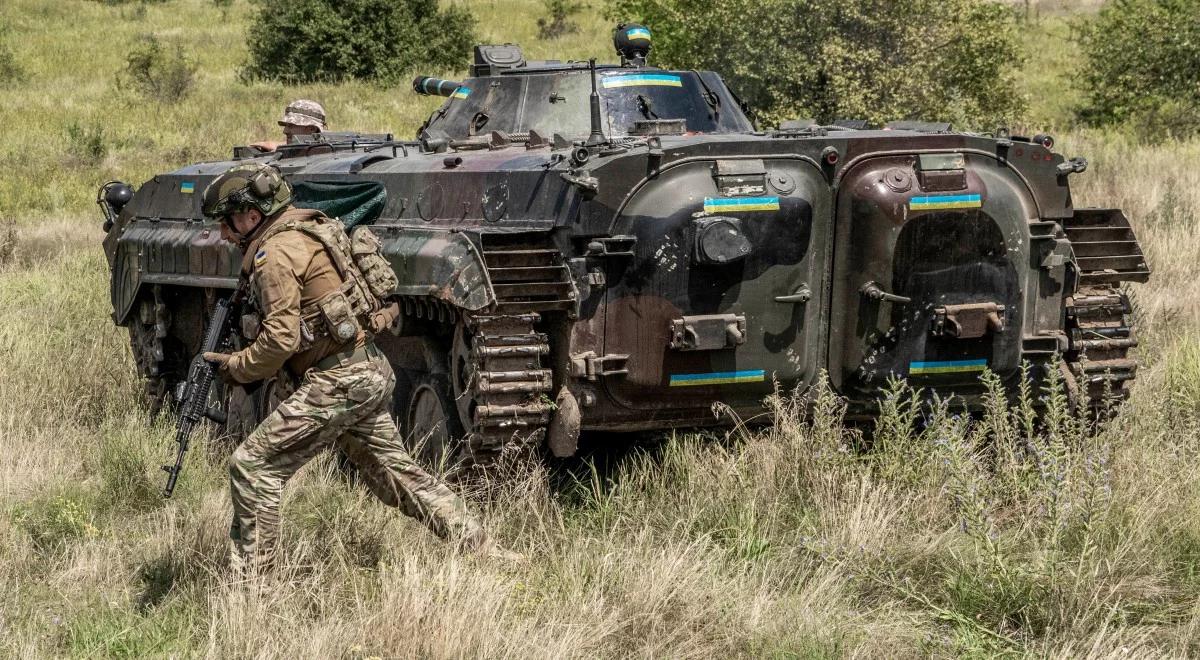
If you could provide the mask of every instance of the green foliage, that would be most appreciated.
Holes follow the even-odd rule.
[[[847,117],[878,122],[896,119],[944,120],[988,129],[1021,117],[1026,104],[1015,83],[1015,72],[1021,61],[1014,11],[1008,6],[984,0],[915,0],[911,2],[881,2],[877,0],[731,0],[714,4],[705,0],[610,0],[609,13],[612,18],[637,20],[651,27],[655,39],[652,59],[670,67],[711,69],[720,72],[762,119],[770,122],[808,116],[824,122]]]
[[[547,16],[537,18],[538,35],[544,39],[554,39],[569,34],[573,34],[579,32],[579,24],[572,18],[586,6],[576,0],[542,0]]]
[[[18,240],[15,221],[0,218],[0,268],[14,261],[16,255]]]
[[[98,449],[98,456],[93,470],[99,473],[102,481],[98,504],[109,510],[142,512],[156,508],[162,505],[161,485],[151,482],[146,467],[154,464],[158,456],[148,454],[146,444],[137,434],[124,431],[112,431],[103,435]],[[200,462],[193,457],[192,466]]]
[[[1184,137],[1200,133],[1200,0],[1109,0],[1094,19],[1081,24],[1080,39],[1086,59],[1080,75],[1088,98],[1078,114],[1084,121],[1100,125],[1127,122],[1141,134],[1153,138]]]
[[[437,0],[256,0],[257,14],[249,30],[250,61],[244,72],[250,77],[280,80],[290,82],[371,79],[393,84],[421,67],[439,69],[458,68],[465,60],[474,41],[474,20],[468,10],[454,5],[440,10]]]
[[[99,164],[108,153],[108,145],[106,141],[105,130],[101,124],[81,124],[77,122],[71,122],[66,128],[67,147],[68,153],[80,164],[92,166]]]
[[[9,33],[9,27],[0,22],[0,86],[24,81],[26,76],[23,67],[21,67],[7,42],[7,37]]]
[[[173,49],[167,47],[154,35],[142,35],[130,50],[123,71],[118,77],[118,85],[129,87],[149,99],[166,104],[173,104],[182,100],[191,92],[194,85],[197,66],[178,43]]]
[[[19,82],[23,81],[25,77],[23,69],[17,62],[14,54],[7,44],[0,42],[0,85]]]
[[[70,493],[58,495],[48,499],[32,501],[19,506],[12,511],[12,517],[15,523],[28,534],[35,548],[43,552],[53,552],[61,549],[70,542],[81,539],[94,538],[99,535],[99,529],[96,525],[90,499],[80,494]]]

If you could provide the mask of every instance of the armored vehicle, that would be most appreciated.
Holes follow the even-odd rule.
[[[1124,398],[1137,366],[1127,353],[1136,343],[1122,282],[1146,282],[1150,272],[1126,216],[1117,209],[1075,208],[1069,183],[1087,164],[1054,152],[1052,137],[953,132],[948,125],[906,122],[876,129],[853,123],[786,122],[777,130],[758,131],[717,73],[647,66],[649,31],[627,25],[616,32],[621,64],[525,60],[519,46],[476,46],[469,76],[460,82],[418,77],[414,91],[446,98],[412,141],[387,135],[328,134],[265,154],[239,147],[230,161],[199,163],[156,176],[136,189],[115,182],[102,190],[114,322],[129,328],[134,357],[153,401],[167,400],[196,351],[214,298],[237,282],[239,253],[201,213],[200,194],[212,179],[240,161],[275,164],[297,188],[297,199],[375,232],[400,281],[394,295],[404,311],[402,321],[376,339],[399,373],[394,412],[407,436],[484,461],[510,442],[546,446],[559,456],[575,453],[580,431],[657,429],[715,424],[714,402],[747,416],[761,414],[763,398],[776,388],[804,392],[826,373],[833,389],[848,398],[852,415],[871,416],[880,387],[893,375],[972,408],[981,402],[980,372],[988,368],[1015,390],[1026,362],[1037,376],[1058,363],[1077,401]],[[232,430],[256,422],[287,389],[287,373],[250,393],[236,389],[226,396]]]

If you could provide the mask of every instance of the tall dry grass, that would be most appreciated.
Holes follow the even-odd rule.
[[[768,402],[778,414],[771,428],[723,437],[676,436],[621,454],[603,466],[526,466],[474,501],[502,540],[531,557],[527,566],[498,565],[455,554],[414,523],[373,501],[323,460],[304,469],[286,493],[283,569],[262,583],[234,583],[226,569],[228,505],[221,449],[198,441],[174,500],[160,500],[158,464],[168,458],[171,427],[144,418],[124,333],[108,320],[107,274],[90,205],[94,186],[114,175],[134,181],[188,159],[220,156],[230,144],[271,134],[280,103],[299,95],[325,100],[338,125],[409,133],[427,108],[404,92],[356,84],[289,88],[236,82],[247,3],[235,2],[226,21],[208,0],[125,5],[14,0],[0,6],[11,48],[28,76],[26,86],[0,88],[8,131],[0,134],[0,219],[4,250],[0,265],[0,587],[0,655],[7,657],[614,657],[637,656],[903,657],[907,656],[1186,657],[1200,653],[1200,479],[1193,468],[1200,453],[1200,226],[1200,144],[1142,145],[1120,134],[1068,131],[1059,137],[1065,151],[1090,157],[1091,170],[1073,181],[1079,203],[1120,206],[1131,215],[1156,274],[1149,285],[1136,288],[1146,366],[1125,413],[1100,435],[1086,434],[1053,393],[1026,392],[1051,398],[1047,425],[1031,431],[1026,406],[995,405],[973,425],[949,411],[921,412],[898,384],[887,392],[872,452],[855,451],[860,438],[840,425],[839,401],[825,392],[808,419],[786,392]],[[179,107],[160,107],[115,93],[112,80],[126,44],[142,31],[182,42],[202,63],[195,100]],[[553,44],[532,40],[539,3],[529,0],[473,2],[488,41],[523,41],[539,57],[565,46],[570,57],[606,54],[604,23],[593,10],[585,21],[585,38]],[[104,126],[105,159],[83,164],[71,150],[69,126]],[[1045,66],[1031,80],[1049,91],[1068,77]],[[1064,105],[1037,102],[1046,123],[1064,122]]]

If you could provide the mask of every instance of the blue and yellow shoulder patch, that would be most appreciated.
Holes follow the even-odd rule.
[[[254,262],[254,266],[257,267],[261,266],[265,263],[267,254],[266,250],[259,250],[255,255]]]

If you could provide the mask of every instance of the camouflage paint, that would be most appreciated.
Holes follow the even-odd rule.
[[[289,146],[256,160],[275,162],[291,180],[378,180],[388,191],[387,207],[374,229],[400,279],[397,295],[421,319],[390,344],[389,358],[400,364],[412,341],[446,341],[427,324],[447,309],[477,314],[537,312],[554,384],[578,398],[583,429],[631,429],[712,423],[710,404],[719,401],[752,416],[776,383],[785,388],[809,388],[823,369],[858,410],[867,411],[888,375],[907,377],[926,390],[977,401],[976,368],[982,361],[1013,385],[1022,360],[1044,365],[1055,351],[1079,357],[1083,313],[1117,313],[1121,297],[1110,288],[1118,281],[1145,281],[1149,271],[1120,212],[1075,210],[1067,181],[1075,164],[1031,141],[966,134],[886,130],[807,130],[755,133],[716,74],[603,67],[604,81],[623,75],[679,76],[682,86],[615,87],[601,90],[607,143],[576,154],[587,134],[589,75],[577,65],[546,65],[462,82],[468,98],[449,99],[427,124],[427,136],[444,135],[442,144],[365,142]],[[151,284],[203,289],[232,287],[239,256],[200,215],[198,196],[179,192],[184,180],[199,188],[239,160],[190,166],[144,183],[104,243],[112,267],[114,319],[126,325]],[[694,94],[703,82],[720,101],[718,114],[704,102],[688,104],[687,130],[706,125],[713,130],[652,138],[628,134],[642,93],[656,106],[670,107],[671,94]],[[935,329],[962,305],[991,303],[1003,308],[1003,327],[977,337],[957,337]],[[732,251],[716,260],[700,254],[706,235]],[[1087,257],[1076,258],[1070,233],[1093,235]],[[882,293],[912,300],[904,303],[872,298],[863,291],[871,283]],[[1112,257],[1114,231],[1133,253]],[[1124,353],[1110,342],[1111,367],[1123,367]],[[677,328],[704,346],[696,351],[679,342]],[[483,111],[490,119],[480,132],[471,123]]]

